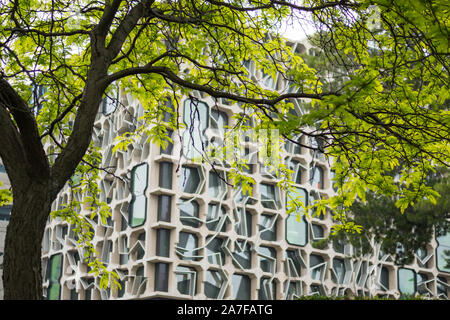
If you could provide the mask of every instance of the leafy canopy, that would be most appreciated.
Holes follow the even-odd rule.
[[[92,186],[101,176],[101,154],[89,142],[94,119],[89,110],[97,109],[100,101],[88,98],[111,94],[118,87],[139,100],[146,113],[136,121],[137,127],[133,133],[126,133],[116,141],[116,149],[124,149],[142,137],[164,146],[170,141],[169,132],[183,127],[177,116],[180,109],[180,98],[195,90],[216,98],[224,98],[240,103],[244,116],[252,118],[254,130],[275,129],[285,138],[294,141],[298,135],[323,139],[324,144],[321,149],[332,163],[338,194],[315,204],[320,215],[328,206],[338,223],[333,229],[360,232],[360,227],[347,218],[348,207],[358,198],[364,201],[366,191],[394,197],[401,211],[424,198],[435,204],[439,193],[424,182],[425,175],[437,166],[448,166],[450,150],[449,139],[450,120],[448,108],[449,88],[449,9],[446,1],[421,2],[409,0],[347,1],[331,2],[319,0],[293,1],[188,0],[174,1],[72,1],[8,1],[0,0],[0,58],[1,80],[8,82],[33,111],[41,143],[51,172],[59,172],[60,167],[69,164],[62,177],[68,177],[76,170],[80,177],[84,202],[104,219],[108,214],[105,205],[94,200],[99,191]],[[313,68],[289,46],[276,30],[283,19],[308,19],[316,26],[319,49],[326,53],[326,63]],[[263,86],[245,67],[245,61],[253,61],[255,68],[272,77],[287,81],[289,85],[281,92]],[[280,158],[272,169],[284,189],[293,190],[290,171]],[[15,126],[21,124],[14,109],[2,104],[0,108],[0,126],[10,120]],[[250,191],[252,181],[242,173],[242,166],[234,164],[231,171],[232,181],[246,185],[243,189]],[[301,99],[308,113],[292,114],[292,99]],[[77,212],[69,209],[53,214],[76,222]],[[6,161],[5,165],[14,186],[13,163]],[[332,73],[322,69],[328,62],[336,66],[339,72]],[[42,99],[38,100],[38,90],[29,90],[39,85],[46,89]],[[399,184],[393,184],[392,169],[399,169]],[[248,128],[248,123],[240,121],[234,130]],[[175,107],[171,109],[164,103],[168,98]],[[165,121],[165,113],[172,113],[171,121]]]

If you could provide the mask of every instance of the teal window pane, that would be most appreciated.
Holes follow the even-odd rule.
[[[406,295],[412,295],[415,293],[416,285],[416,276],[414,271],[410,269],[403,268],[399,268],[398,271],[398,288],[401,294]]]
[[[132,173],[132,190],[133,194],[138,195],[143,195],[147,186],[148,176],[148,165],[144,163],[137,166],[133,168]]]
[[[260,185],[261,203],[265,208],[273,209],[277,209],[278,207],[278,201],[276,195],[275,185],[261,183]]]
[[[170,222],[171,220],[171,209],[172,197],[168,195],[159,195],[158,198],[158,221],[163,221]]]
[[[381,270],[380,279],[380,283],[388,290],[390,289],[389,282],[389,272],[388,268],[384,267],[382,267]]]
[[[250,296],[251,290],[251,280],[247,275],[233,274],[232,279],[233,295],[235,300],[249,300],[251,295]]]
[[[311,226],[312,228],[313,238],[314,240],[323,239],[324,235],[324,230],[322,226],[316,224],[312,224]]]
[[[132,227],[140,226],[145,222],[147,210],[147,200],[145,195],[145,191],[147,187],[148,183],[148,165],[144,163],[134,167],[131,173],[131,182],[132,200],[130,205],[129,224]]]
[[[450,272],[450,247],[439,245],[436,249],[436,257],[438,271],[439,270],[443,272]]]
[[[102,103],[102,112],[105,116],[109,115],[115,111],[118,105],[118,91],[116,91],[112,94],[110,94],[103,98]]]
[[[304,216],[304,210],[301,208],[296,208],[296,211],[291,213],[286,220],[286,239],[289,244],[295,245],[302,246],[306,245],[308,238],[308,225]],[[296,193],[292,192],[288,193],[287,198],[287,204],[294,199],[297,201],[302,202],[307,207],[307,194],[305,189],[299,188],[295,188]],[[301,214],[300,218],[296,217]]]
[[[222,133],[224,133],[225,129],[225,128],[228,124],[228,117],[226,113],[212,108],[211,113],[212,120],[211,123],[211,128],[218,130]]]
[[[135,198],[132,202],[130,206],[130,216],[129,224],[131,227],[135,227],[140,226],[144,223],[146,219],[147,201],[146,197],[144,196],[140,196]]]
[[[59,300],[60,298],[61,289],[61,285],[58,283],[51,283],[48,288],[48,299],[51,300]]]
[[[226,189],[226,185],[224,180],[225,178],[223,173],[221,172],[215,173],[217,172],[210,172],[209,174],[208,193],[213,197],[217,198],[221,198],[224,196]]]
[[[49,285],[47,293],[47,299],[52,300],[56,300],[60,299],[61,290],[61,286],[59,281],[62,274],[62,264],[63,258],[62,254],[56,254],[50,258],[48,267],[49,269],[48,273]]]
[[[322,256],[310,254],[310,275],[313,280],[321,280],[321,275],[322,277],[325,268],[324,259]]]
[[[160,146],[160,153],[162,154],[166,154],[171,155],[173,150],[173,143],[169,141],[171,140],[167,140],[166,139],[167,143],[166,147]],[[173,134],[173,130],[167,130],[167,136],[173,140],[172,136]]]
[[[288,276],[291,277],[300,277],[301,275],[301,259],[297,250],[286,250],[286,255],[288,265],[289,263]]]
[[[448,232],[444,234],[442,233],[437,235],[436,239],[438,243],[438,246],[436,250],[436,258],[438,271],[439,270],[443,272],[449,272],[450,274],[450,232]]]

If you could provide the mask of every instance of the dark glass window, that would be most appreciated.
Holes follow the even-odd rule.
[[[410,269],[404,268],[399,268],[398,271],[398,288],[401,294],[404,295],[412,295],[415,293],[416,289],[416,275],[414,271]]]
[[[162,145],[160,148],[160,153],[162,154],[166,154],[171,155],[173,150],[173,143],[168,140],[167,141],[167,145],[164,149]],[[173,131],[172,130],[168,130],[167,133],[168,137],[171,138],[172,138]]]
[[[260,281],[260,288],[258,294],[259,301],[260,300],[272,300],[276,299],[276,283],[273,279],[265,278],[261,278]]]
[[[275,274],[276,270],[276,251],[275,249],[270,247],[260,246],[258,252],[260,264],[260,268],[261,268],[263,272],[269,272]]]
[[[380,284],[387,290],[391,289],[390,288],[389,283],[389,271],[387,267],[382,267],[380,271]]]
[[[298,251],[296,250],[286,250],[286,256],[288,265],[289,275],[291,277],[300,277],[301,275],[301,271],[302,261]]]
[[[263,207],[271,209],[275,209],[279,208],[279,200],[277,199],[276,190],[277,186],[274,185],[261,183],[260,185],[261,203]]]
[[[190,193],[198,193],[201,180],[200,177],[199,170],[198,168],[190,167],[182,167],[182,171],[181,175],[179,179],[180,183],[180,187],[183,192]]]
[[[219,265],[223,265],[225,262],[225,255],[222,249],[223,243],[224,245],[224,240],[220,238],[214,237],[215,238],[209,237],[206,240],[207,245],[206,246],[207,258],[209,263],[212,264]]]
[[[325,270],[325,264],[324,259],[322,256],[311,254],[310,257],[310,275],[313,280],[321,280],[324,274]]]
[[[337,279],[333,279],[339,284],[343,284],[344,282],[345,274],[346,272],[344,260],[338,258],[334,258],[333,261],[333,270],[335,274],[336,278]]]
[[[226,218],[226,211],[224,207],[216,204],[209,204],[208,207],[208,211],[206,219],[206,224],[207,228],[211,231],[218,231],[225,232],[228,221]],[[222,228],[219,230],[216,229],[220,228],[219,224],[222,224]]]
[[[6,205],[1,207],[0,208],[0,220],[4,220],[9,221],[12,208],[12,205]]]
[[[162,188],[168,189],[172,189],[172,172],[173,164],[170,162],[160,162],[159,165],[159,186]]]
[[[313,188],[322,189],[324,188],[324,177],[323,168],[318,166],[312,166],[310,170],[310,183]]]
[[[236,232],[240,235],[251,237],[252,233],[252,216],[250,212],[242,208],[238,208],[237,211],[239,220],[236,224]]]
[[[167,263],[156,263],[155,266],[155,291],[159,291],[168,292],[168,288],[169,268],[169,264]]]
[[[181,266],[178,266],[175,272],[177,280],[177,288],[179,293],[192,296],[196,294],[196,290],[197,272],[193,268]]]
[[[187,99],[184,103],[184,112],[183,119],[187,129],[185,131],[183,135],[183,155],[190,160],[200,156],[205,147],[204,132],[209,126],[209,108],[206,103],[191,99]]]
[[[224,282],[224,280],[220,272],[211,270],[207,270],[206,275],[206,280],[204,286],[205,295],[209,298],[216,299],[218,299],[222,289]]]
[[[248,243],[244,241],[239,241],[239,240],[235,242],[235,250],[232,255],[233,255],[234,260],[232,261],[239,267],[243,269],[247,269],[251,268],[251,245]]]
[[[276,223],[277,216],[273,216],[267,215],[262,214],[261,216],[260,214],[260,220],[259,224],[260,238],[263,240],[272,241],[276,241],[277,235],[276,231],[277,227],[277,221]]]
[[[436,249],[436,257],[437,267],[439,271],[450,273],[450,265],[448,262],[450,259],[450,232],[448,232],[444,234],[438,234],[436,238],[437,242],[438,242],[438,246]]]
[[[442,298],[440,297],[448,298],[448,286],[446,278],[442,277],[437,277],[436,286],[438,297]]]
[[[60,278],[62,274],[62,268],[63,258],[62,254],[56,254],[51,257],[49,261],[47,272],[48,274],[49,284],[47,292],[47,300],[60,300],[61,290]]]
[[[249,300],[251,296],[251,279],[246,275],[237,274],[233,274],[232,279],[232,283],[234,299],[239,300]]]
[[[208,191],[211,196],[217,198],[222,198],[224,195],[226,191],[226,185],[224,180],[225,178],[224,174],[221,172],[217,173],[213,171],[212,170],[209,174],[209,178]]]
[[[147,187],[148,181],[148,165],[144,163],[134,167],[131,173],[131,184],[132,200],[130,206],[129,225],[132,227],[140,226],[144,223],[146,219],[147,209],[147,199],[145,195],[145,191]]]
[[[302,207],[298,207],[295,202],[301,202],[305,207],[308,205],[307,198],[307,194],[305,189],[299,188],[295,188],[295,192],[293,191],[288,193],[286,198],[287,206],[292,206],[295,210],[294,212],[290,213],[286,220],[286,239],[289,244],[297,245],[302,246],[306,245],[308,238],[308,224],[305,218],[304,214],[304,210]]]
[[[199,214],[199,204],[194,200],[190,200],[182,199],[179,201],[181,201],[178,205],[180,212],[180,221],[181,221],[183,225],[185,225],[193,227],[199,227],[200,225]]]
[[[177,248],[177,253],[181,256],[182,260],[193,260],[195,261],[200,259],[199,255],[198,254],[198,239],[196,235],[191,233],[185,232],[180,232],[179,235],[179,242]]]
[[[102,101],[102,113],[106,116],[111,114],[117,109],[118,103],[118,90],[114,90],[114,92],[113,93],[106,96]]]
[[[156,250],[156,255],[158,256],[169,257],[170,253],[170,230],[168,229],[157,229]]]
[[[159,195],[158,198],[158,221],[163,221],[170,222],[171,220],[171,209],[172,197],[168,195]]]

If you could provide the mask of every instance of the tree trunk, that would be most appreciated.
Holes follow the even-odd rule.
[[[4,300],[39,300],[43,298],[42,285],[41,248],[42,239],[47,219],[51,210],[51,205],[53,200],[50,192],[49,183],[39,183],[33,182],[25,188],[26,192],[14,193],[14,201],[10,220],[7,229],[5,243],[3,281],[4,287]]]

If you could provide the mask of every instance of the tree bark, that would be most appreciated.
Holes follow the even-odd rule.
[[[51,210],[51,205],[54,199],[51,195],[49,181],[43,182],[33,182],[28,184],[25,192],[14,194],[14,204],[12,209],[11,218],[8,225],[5,241],[3,281],[4,287],[4,300],[39,300],[43,298],[42,283],[41,250],[42,239],[47,219]]]

